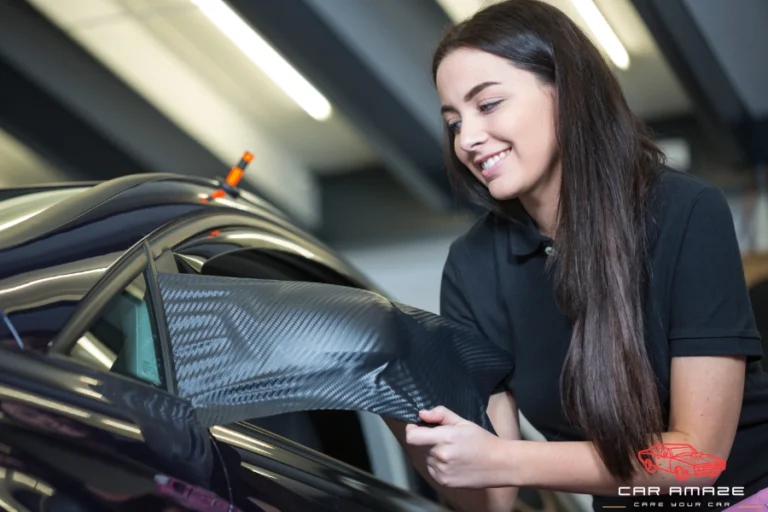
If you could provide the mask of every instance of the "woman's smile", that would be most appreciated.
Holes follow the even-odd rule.
[[[508,148],[504,150],[486,157],[482,157],[476,160],[476,164],[479,168],[482,175],[486,180],[489,180],[496,176],[499,169],[501,161],[505,159],[510,154],[510,149]]]

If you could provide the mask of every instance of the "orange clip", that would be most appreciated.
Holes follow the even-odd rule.
[[[244,174],[244,170],[238,167],[233,167],[230,171],[226,179],[227,184],[234,187],[238,185],[242,178]]]
[[[245,169],[249,163],[253,160],[254,157],[252,153],[245,151],[237,165],[233,166],[228,175],[226,179],[227,184],[233,187],[237,186],[243,177],[244,175]]]
[[[226,184],[231,187],[235,187],[239,184],[243,177],[247,166],[254,158],[253,154],[247,151],[245,151],[237,165],[233,166],[229,172],[225,180]],[[211,194],[208,199],[217,199],[225,197],[226,193],[225,190],[220,188]],[[209,202],[205,199],[204,203]]]

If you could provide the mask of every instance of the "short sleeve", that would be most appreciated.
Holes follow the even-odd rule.
[[[444,266],[440,291],[440,315],[451,320],[461,324],[468,328],[479,332],[478,326],[474,317],[462,283],[459,256],[459,249],[454,242],[451,247],[449,254]]]
[[[760,337],[756,327],[743,269],[741,257],[730,207],[721,191],[715,188],[707,188],[697,196],[689,213],[671,285],[670,356],[717,355],[744,355],[751,361],[759,360],[763,355]]]

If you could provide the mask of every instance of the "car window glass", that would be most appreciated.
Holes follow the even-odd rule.
[[[87,333],[77,341],[70,354],[74,358],[88,365],[135,378],[157,386],[162,386],[160,351],[155,323],[149,307],[146,279],[143,273],[125,289],[111,299]]]

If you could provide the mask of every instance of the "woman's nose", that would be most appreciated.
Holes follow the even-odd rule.
[[[476,150],[478,146],[487,141],[488,137],[486,132],[479,123],[469,123],[463,121],[458,135],[461,148],[465,151],[470,152]]]

